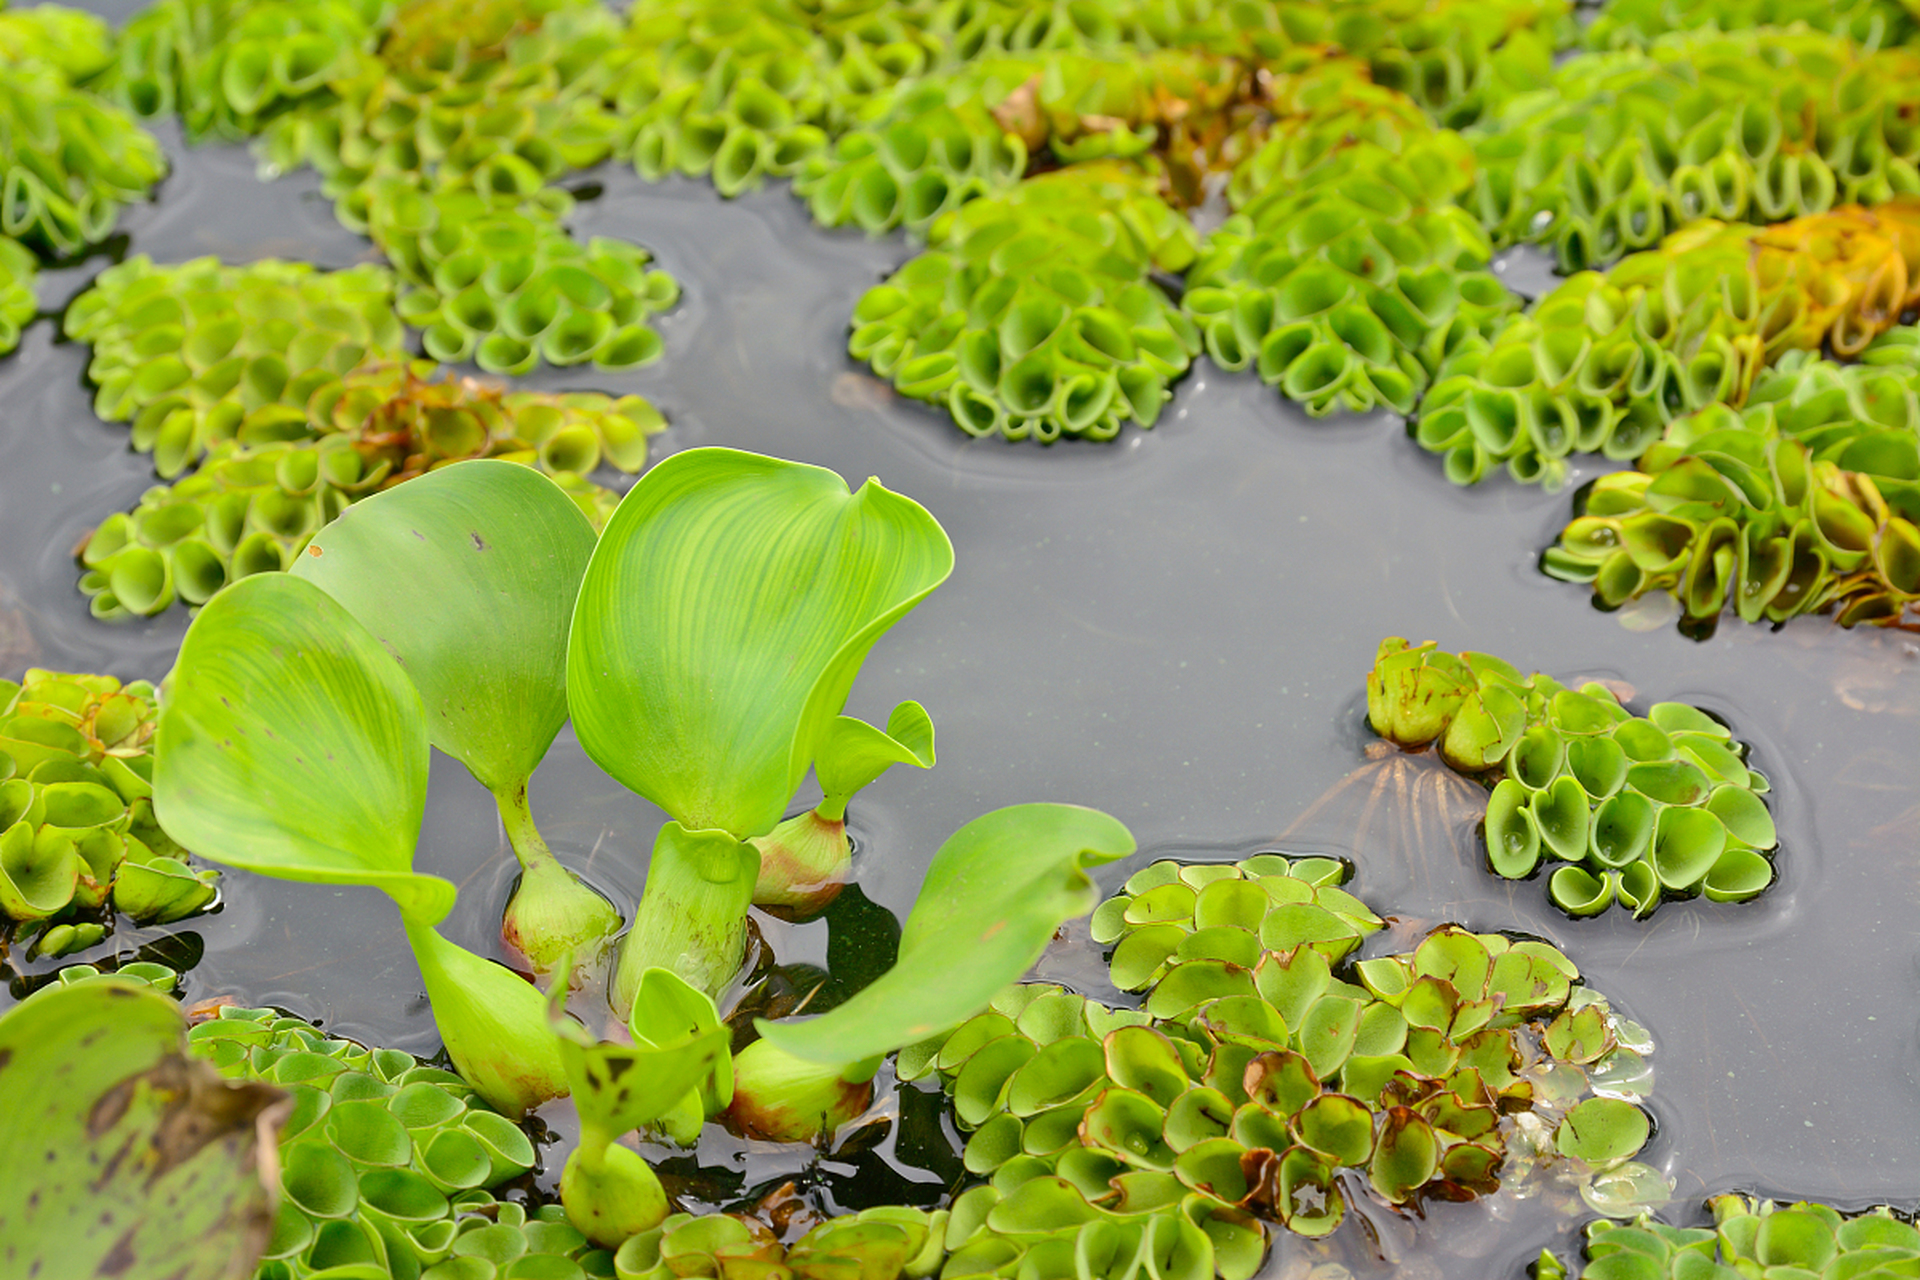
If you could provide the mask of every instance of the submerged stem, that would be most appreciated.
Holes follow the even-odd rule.
[[[717,829],[689,831],[671,820],[659,832],[633,925],[623,943],[613,986],[614,1009],[626,1017],[646,968],[658,966],[673,971],[697,989],[716,999],[738,971],[744,957],[747,913],[759,871],[760,855],[753,846]]]
[[[547,973],[570,948],[585,953],[618,929],[621,918],[611,903],[578,879],[554,857],[534,823],[528,806],[526,781],[522,780],[515,788],[494,792],[506,833],[524,872],[502,919],[502,939],[506,946],[524,956],[537,972]]]

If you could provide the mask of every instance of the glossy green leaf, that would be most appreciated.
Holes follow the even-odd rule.
[[[1526,788],[1509,777],[1497,784],[1488,802],[1484,828],[1489,864],[1496,874],[1509,879],[1520,879],[1532,874],[1538,863],[1541,849],[1541,834]]]
[[[884,732],[856,718],[836,715],[822,737],[813,766],[824,796],[820,809],[828,818],[843,815],[847,799],[874,781],[894,764],[907,764],[928,769],[935,763],[933,722],[919,703],[906,700],[893,709]]]
[[[1402,1203],[1434,1176],[1439,1166],[1440,1144],[1432,1126],[1416,1113],[1406,1107],[1393,1107],[1388,1110],[1369,1165],[1369,1177],[1375,1189],[1391,1203]]]
[[[484,785],[499,793],[525,784],[568,715],[564,680],[567,636],[579,583],[594,548],[594,531],[578,507],[550,480],[530,467],[483,458],[440,468],[353,505],[314,537],[291,571],[325,590],[383,644],[421,692],[430,743],[462,761]]]
[[[431,925],[452,909],[454,885],[410,869],[424,811],[428,748],[420,696],[373,636],[319,587],[286,574],[251,577],[220,594],[203,609],[187,632],[158,722],[155,742],[154,813],[167,832],[206,858],[267,875],[306,882],[373,885],[392,896],[409,920]]]
[[[1608,1098],[1586,1098],[1569,1110],[1558,1126],[1555,1137],[1556,1148],[1563,1154],[1597,1166],[1625,1159],[1640,1150],[1650,1135],[1650,1122],[1646,1113],[1630,1102]]]
[[[691,829],[719,828],[742,838],[764,834],[778,821],[844,703],[861,662],[880,636],[951,573],[953,548],[926,510],[870,481],[854,494],[829,470],[726,449],[698,449],[671,456],[648,472],[621,502],[589,564],[577,604],[568,653],[568,696],[576,728],[587,753],[623,784],[655,802]]]
[[[655,968],[644,974],[632,1019],[640,1029],[631,1047],[599,1040],[564,1013],[569,973],[558,970],[548,1000],[549,1021],[558,1037],[560,1055],[582,1123],[609,1139],[664,1118],[689,1095],[707,1088],[729,1059],[728,1035],[707,997],[670,971]]]
[[[1133,852],[1133,838],[1119,821],[1093,810],[1057,804],[1027,804],[995,810],[961,827],[935,854],[913,908],[903,927],[896,966],[838,1008],[806,1023],[758,1023],[762,1034],[793,1055],[822,1063],[850,1063],[885,1053],[954,1027],[984,1008],[993,995],[1032,966],[1062,922],[1091,910],[1098,895],[1085,870]],[[956,955],[968,957],[965,966],[952,963]]]
[[[185,1052],[185,1019],[174,1001],[129,980],[106,978],[49,988],[0,1017],[0,1091],[12,1115],[33,1120],[13,1127],[0,1147],[0,1268],[10,1275],[164,1280],[179,1275],[184,1257],[209,1280],[243,1280],[251,1275],[272,1228],[279,1090],[257,1082],[227,1082]]]

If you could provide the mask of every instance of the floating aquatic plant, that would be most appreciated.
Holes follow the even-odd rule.
[[[190,467],[216,442],[233,438],[246,443],[287,438],[289,423],[305,435],[306,406],[313,392],[369,360],[403,360],[404,329],[393,311],[393,276],[373,265],[323,273],[305,264],[268,260],[234,268],[209,257],[161,267],[142,254],[105,270],[66,312],[65,333],[94,347],[88,375],[96,385],[95,412],[106,421],[131,421],[133,448],[153,452],[159,475],[171,479]]]
[[[365,627],[321,588],[290,574],[261,574],[240,581],[205,605],[186,635],[156,734],[155,805],[160,822],[216,862],[302,882],[370,885],[394,899],[449,1055],[476,1092],[513,1116],[566,1091],[565,1074],[539,992],[517,975],[446,940],[434,928],[454,906],[455,885],[411,869],[424,809],[428,763],[428,728],[420,694],[407,674]]]
[[[1893,1277],[1920,1267],[1920,1229],[1885,1207],[1845,1214],[1818,1202],[1781,1203],[1727,1193],[1708,1200],[1714,1227],[1676,1228],[1646,1216],[1627,1223],[1601,1220],[1588,1224],[1583,1245],[1586,1264],[1574,1274],[1594,1280],[1659,1280],[1743,1276],[1788,1277],[1801,1275]],[[1564,1280],[1570,1274],[1565,1264],[1549,1252],[1543,1252],[1536,1273],[1541,1280]]]
[[[1865,350],[1862,364],[1839,365],[1797,351],[1758,378],[1744,411],[1717,404],[1674,421],[1632,470],[1602,476],[1586,496],[1584,508],[1542,557],[1543,570],[1564,580],[1592,583],[1597,603],[1610,609],[1651,590],[1668,590],[1683,604],[1684,624],[1703,631],[1729,606],[1745,621],[1782,622],[1799,614],[1832,611],[1841,624],[1911,625],[1920,589],[1920,382],[1911,363],[1912,333],[1896,329]]]
[[[1408,413],[1443,360],[1469,340],[1484,339],[1520,302],[1486,267],[1492,248],[1479,226],[1448,198],[1463,185],[1470,165],[1450,134],[1396,153],[1359,146],[1304,174],[1282,174],[1209,238],[1188,280],[1181,307],[1202,331],[1209,357],[1227,371],[1255,368],[1262,379],[1319,416],[1337,408],[1364,412],[1381,404]]]
[[[412,288],[399,299],[400,315],[423,332],[426,354],[448,364],[472,359],[488,372],[523,375],[541,361],[566,367],[591,361],[601,369],[622,369],[650,363],[662,354],[662,341],[647,319],[678,301],[678,284],[665,272],[649,267],[651,255],[637,245],[597,236],[583,246],[540,207],[468,190],[424,194],[400,182],[385,182],[375,188],[368,212],[370,233]]]
[[[47,256],[64,257],[105,239],[113,229],[123,206],[146,197],[168,168],[159,144],[128,112],[87,91],[73,87],[61,67],[30,63],[0,67],[0,232]]]
[[[16,1119],[0,1147],[0,1265],[17,1276],[115,1275],[130,1280],[156,1280],[179,1275],[183,1258],[192,1258],[200,1274],[227,1280],[248,1278],[273,1222],[273,1132],[285,1114],[278,1091],[258,1084],[225,1082],[186,1053],[186,1020],[173,1000],[137,982],[105,976],[48,987],[0,1017],[0,1089]]]
[[[38,264],[33,254],[15,241],[0,238],[0,356],[14,350],[19,344],[22,330],[37,315],[38,305],[36,291]]]
[[[609,902],[574,878],[553,856],[534,823],[527,796],[530,779],[568,715],[564,665],[575,597],[596,541],[593,526],[558,487],[523,467],[496,460],[439,469],[360,504],[314,536],[292,569],[337,600],[394,658],[421,694],[429,742],[460,761],[492,792],[522,873],[502,926],[505,943],[545,973],[572,949],[587,950],[617,929],[621,917]],[[422,582],[434,583],[435,608],[418,608]]]
[[[1586,27],[1583,40],[1590,49],[1603,50],[1643,47],[1669,32],[1706,29],[1730,32],[1801,24],[1847,38],[1865,50],[1904,45],[1916,31],[1915,15],[1896,0],[1723,0],[1610,0]]]
[[[56,67],[73,85],[89,82],[113,61],[114,34],[105,19],[97,14],[56,4],[39,4],[28,8],[0,11],[0,64],[13,65],[41,64]]]
[[[870,481],[854,494],[829,471],[731,450],[701,449],[674,455],[648,471],[623,500],[594,551],[575,608],[568,653],[567,696],[581,745],[608,774],[667,811],[616,979],[616,1009],[625,1010],[646,967],[672,968],[711,996],[723,988],[741,962],[747,905],[844,878],[848,853],[841,817],[848,796],[895,763],[930,764],[931,727],[915,703],[901,704],[888,724],[907,741],[840,713],[861,662],[881,634],[944,580],[952,567],[952,545],[926,510]],[[781,822],[809,765],[834,789],[811,814]],[[838,839],[807,841],[786,838],[816,820],[839,828]],[[819,861],[764,856],[758,838],[770,838],[788,856],[810,848]],[[767,583],[802,584],[774,600],[764,595]]]
[[[648,436],[665,425],[656,410],[641,397],[511,392],[469,378],[433,377],[430,364],[397,362],[362,365],[343,377],[300,380],[312,389],[303,406],[275,405],[241,420],[235,438],[215,441],[196,472],[172,484],[149,489],[133,512],[109,516],[80,547],[81,585],[97,618],[112,619],[161,613],[176,600],[197,607],[233,580],[290,567],[312,538],[354,502],[458,460],[492,456],[545,471],[596,529],[610,516],[618,496],[586,478],[603,463],[632,473],[645,463]],[[197,425],[219,419],[220,403],[198,418]],[[173,430],[190,419],[184,412],[171,420]]]
[[[1502,245],[1524,240],[1550,245],[1564,270],[1603,267],[1623,254],[1652,247],[1670,232],[1700,219],[1783,221],[1854,203],[1872,204],[1920,192],[1920,132],[1914,127],[1916,58],[1904,48],[1868,53],[1841,36],[1798,30],[1683,32],[1654,41],[1647,50],[1577,56],[1555,71],[1550,88],[1517,97],[1474,134],[1481,170],[1469,203]]]
[[[155,694],[145,681],[125,685],[110,676],[59,673],[36,668],[26,671],[24,683],[0,682],[0,850],[0,913],[18,922],[53,920],[37,942],[40,954],[62,954],[99,940],[98,923],[59,919],[73,911],[96,912],[108,906],[140,922],[167,923],[192,915],[214,901],[217,875],[188,866],[185,851],[156,824],[152,807]]]
[[[1377,734],[1409,750],[1435,745],[1446,763],[1491,785],[1484,826],[1488,867],[1503,878],[1526,879],[1549,867],[1548,897],[1571,916],[1595,915],[1617,902],[1638,917],[1650,916],[1665,898],[1704,895],[1716,903],[1754,898],[1773,883],[1776,829],[1765,802],[1766,779],[1746,765],[1746,750],[1723,724],[1693,706],[1674,702],[1655,703],[1642,718],[1628,712],[1609,688],[1593,681],[1573,690],[1543,674],[1522,677],[1516,668],[1486,653],[1443,654],[1430,642],[1415,647],[1393,637],[1382,642],[1367,682],[1368,719]]]
[[[963,1193],[950,1212],[950,1274],[964,1264],[1041,1267],[1053,1251],[1084,1246],[1087,1227],[1159,1234],[1165,1252],[1192,1255],[1176,1275],[1250,1277],[1261,1265],[1268,1221],[1310,1236],[1334,1231],[1355,1193],[1399,1205],[1485,1193],[1554,1145],[1575,1171],[1620,1170],[1647,1138],[1646,1116],[1612,1084],[1645,1078],[1645,1034],[1613,1013],[1552,946],[1442,927],[1410,953],[1343,963],[1381,919],[1338,887],[1348,868],[1332,859],[1263,854],[1234,865],[1151,864],[1095,914],[1095,938],[1112,942],[1115,984],[1148,993],[1143,1010],[1114,1010],[1044,983],[1014,988],[952,1034],[902,1052],[901,1078],[939,1075],[968,1137],[965,1166],[990,1183]],[[1589,1074],[1607,1078],[1612,1098],[1589,1097]]]
[[[135,13],[121,32],[113,56],[113,67],[100,86],[142,116],[178,115],[191,138],[236,141],[257,134],[272,117],[299,103],[327,93],[329,83],[350,73],[373,44],[375,24],[387,6],[384,0],[158,0]]]
[[[272,1010],[225,1007],[188,1033],[191,1051],[231,1079],[264,1082],[285,1091],[292,1105],[279,1137],[280,1207],[256,1280],[288,1280],[356,1265],[377,1276],[412,1275],[484,1280],[495,1276],[611,1274],[611,1261],[568,1223],[558,1205],[532,1211],[489,1194],[536,1164],[536,1149],[519,1127],[484,1104],[467,1081],[397,1050],[368,1048]]]
[[[906,396],[947,405],[967,433],[1051,442],[1064,436],[1111,439],[1129,418],[1150,427],[1200,344],[1192,325],[1148,277],[1154,270],[1179,270],[1193,261],[1196,239],[1190,224],[1155,194],[1150,179],[1119,165],[1099,165],[1033,178],[1001,197],[973,201],[931,228],[931,248],[861,298],[848,348]]]
[[[1717,403],[1740,404],[1760,370],[1789,351],[1828,348],[1839,357],[1855,357],[1920,297],[1920,199],[1903,198],[1867,209],[1851,206],[1765,228],[1706,220],[1673,234],[1656,250],[1630,256],[1605,273],[1581,272],[1496,331],[1490,340],[1467,340],[1441,365],[1419,415],[1414,437],[1424,449],[1444,454],[1446,474],[1457,483],[1474,483],[1501,460],[1515,480],[1562,484],[1571,452],[1600,452],[1617,460],[1638,457],[1676,415]]]

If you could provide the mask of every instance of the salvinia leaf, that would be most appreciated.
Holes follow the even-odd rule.
[[[0,1018],[0,1090],[12,1118],[0,1151],[0,1272],[10,1276],[114,1276],[126,1280],[162,1280],[182,1274],[183,1258],[207,1280],[241,1280],[252,1275],[270,1234],[277,1191],[275,1130],[285,1113],[282,1091],[258,1082],[228,1082],[185,1052],[185,1019],[174,1001],[128,979],[102,978],[47,989]]]
[[[1099,894],[1085,869],[1131,854],[1134,838],[1120,821],[1095,810],[1061,804],[1025,804],[999,809],[972,820],[948,839],[936,854],[903,929],[896,966],[833,1011],[805,1022],[756,1022],[764,1038],[796,1057],[825,1064],[850,1064],[928,1038],[961,1023],[986,1006],[994,994],[1018,978],[1038,959],[1060,923],[1091,910]]]
[[[842,715],[832,719],[821,741],[813,767],[824,796],[820,809],[826,818],[843,817],[847,800],[879,777],[893,764],[908,764],[927,769],[935,763],[933,723],[921,704],[910,700],[896,706],[884,732],[856,718]]]
[[[428,926],[444,918],[454,902],[455,886],[442,878],[415,873],[410,867],[424,812],[429,749],[419,694],[375,638],[321,588],[288,574],[263,574],[241,580],[209,601],[189,628],[163,698],[155,739],[154,809],[162,828],[206,859],[280,878],[305,882],[372,885],[390,894],[410,921]]]
[[[567,636],[578,586],[596,542],[591,524],[552,480],[529,467],[491,459],[467,461],[435,470],[357,503],[314,536],[293,570],[337,600],[389,650],[421,693],[430,743],[461,760],[482,783],[498,793],[522,785],[540,762],[568,714],[564,681]]]
[[[589,564],[576,607],[568,652],[567,685],[573,720],[586,753],[623,784],[657,804],[691,830],[718,828],[743,839],[767,833],[778,822],[844,704],[859,666],[879,637],[950,574],[952,546],[932,515],[871,479],[855,494],[830,470],[733,450],[698,448],[669,457],[643,476],[617,508]]]

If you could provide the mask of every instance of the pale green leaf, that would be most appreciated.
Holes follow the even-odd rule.
[[[1118,820],[1092,809],[1056,804],[1025,804],[994,810],[961,827],[936,853],[902,933],[896,966],[837,1008],[805,1023],[757,1023],[763,1035],[793,1055],[816,1062],[850,1064],[952,1029],[985,1007],[994,995],[1032,967],[1061,923],[1091,910],[1099,895],[1085,869],[1131,854],[1134,838]]]
[[[860,664],[879,637],[952,572],[952,546],[929,512],[871,480],[853,494],[832,471],[728,449],[698,449],[671,456],[644,475],[616,510],[587,569],[574,616],[567,665],[568,696],[576,728],[587,754],[617,779],[693,829],[719,828],[743,838],[765,834],[778,822],[843,705]]]
[[[435,470],[355,504],[316,535],[291,571],[319,586],[340,603],[390,651],[421,693],[430,743],[462,761],[481,782],[496,792],[514,790],[532,774],[568,715],[564,679],[567,636],[577,590],[596,540],[591,526],[578,507],[549,478],[525,466],[499,460],[472,460]]]
[[[213,598],[190,626],[164,696],[155,739],[154,809],[163,829],[206,859],[280,878],[306,882],[372,885],[388,892],[409,918],[428,925],[444,918],[454,902],[454,885],[410,869],[426,800],[428,748],[419,695],[379,643],[321,588],[288,574],[261,574],[241,581]]]

